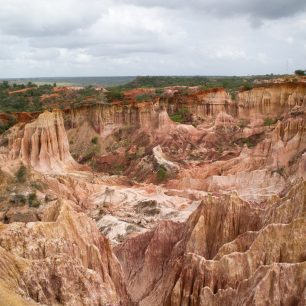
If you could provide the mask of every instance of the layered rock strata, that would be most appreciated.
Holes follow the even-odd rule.
[[[295,303],[302,306],[305,301],[305,268],[306,222],[305,183],[297,182],[283,198],[276,200],[271,198],[265,209],[256,208],[238,198],[234,194],[218,198],[212,197],[206,198],[201,205],[190,217],[186,224],[162,223],[153,232],[142,234],[134,238],[129,239],[116,249],[116,253],[122,265],[129,292],[133,300],[141,305],[232,305],[236,303],[240,305],[291,305]]]

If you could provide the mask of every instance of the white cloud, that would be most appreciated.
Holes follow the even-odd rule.
[[[305,66],[306,24],[305,1],[295,0],[273,0],[269,1],[257,0],[192,0],[188,2],[179,0],[161,1],[157,0],[137,1],[93,0],[89,1],[83,0],[0,0],[0,77],[92,75],[200,74],[204,75],[229,74],[285,73],[289,57],[292,70]]]

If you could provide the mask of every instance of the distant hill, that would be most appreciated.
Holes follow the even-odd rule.
[[[132,81],[137,77],[131,76],[118,76],[114,77],[51,77],[29,78],[20,78],[0,79],[1,80],[8,80],[10,84],[26,84],[30,82],[40,85],[56,83],[58,86],[85,86],[89,85],[96,86],[104,86],[106,87],[123,85]]]

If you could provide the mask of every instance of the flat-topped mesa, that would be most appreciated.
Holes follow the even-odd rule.
[[[239,110],[239,116],[251,119],[252,118],[277,117],[296,106],[305,106],[306,102],[306,83],[302,82],[290,82],[288,83],[271,83],[263,85],[263,84],[250,90],[239,92],[236,98]]]
[[[27,165],[31,166],[36,170],[43,172],[60,172],[66,168],[74,168],[77,164],[72,157],[69,151],[69,145],[66,132],[64,126],[64,120],[60,111],[47,112],[47,111],[43,113],[34,121],[25,125],[19,155],[22,161]]]

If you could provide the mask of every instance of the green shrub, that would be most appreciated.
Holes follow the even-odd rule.
[[[295,74],[299,76],[304,76],[305,74],[305,70],[295,70]]]
[[[163,96],[164,92],[164,89],[162,88],[157,88],[155,91],[156,96],[160,96],[159,97]]]
[[[34,207],[36,208],[40,206],[40,203],[38,199],[37,200],[37,196],[36,193],[32,193],[28,195],[28,203],[30,207]]]
[[[95,95],[96,91],[94,87],[91,85],[85,87],[84,88],[79,90],[79,94],[83,97],[87,97]]]
[[[95,138],[94,136],[91,140],[92,145],[93,144],[97,144],[98,142],[98,137],[96,136]]]
[[[111,87],[113,88],[108,88],[108,92],[106,94],[107,98],[111,101],[116,100],[123,100],[124,96],[123,94],[123,90],[121,88]]]
[[[136,101],[139,102],[147,102],[152,101],[152,96],[146,93],[144,94],[140,94],[136,96]]]
[[[156,173],[156,178],[158,183],[160,183],[164,181],[168,178],[168,173],[166,169],[162,166],[159,166]]]
[[[16,173],[15,176],[18,183],[25,183],[27,175],[27,170],[25,166],[23,165],[22,164]]]
[[[42,182],[36,181],[32,182],[31,183],[31,187],[42,192],[45,188],[45,186]]]
[[[245,144],[250,148],[250,147],[254,147],[255,145],[252,141],[252,140],[248,138],[244,138],[243,140],[242,138],[242,143]]]
[[[189,113],[188,110],[189,109],[183,108],[181,109],[177,112],[174,114],[169,116],[172,121],[180,123],[184,122],[187,118]]]
[[[0,134],[4,132],[14,125],[16,122],[16,118],[12,115],[8,114],[8,122],[4,124],[0,124]]]
[[[264,121],[264,125],[266,126],[270,126],[274,124],[275,122],[275,120],[271,118],[265,118]]]
[[[249,83],[247,83],[242,86],[243,90],[249,90],[253,89],[253,85]]]

